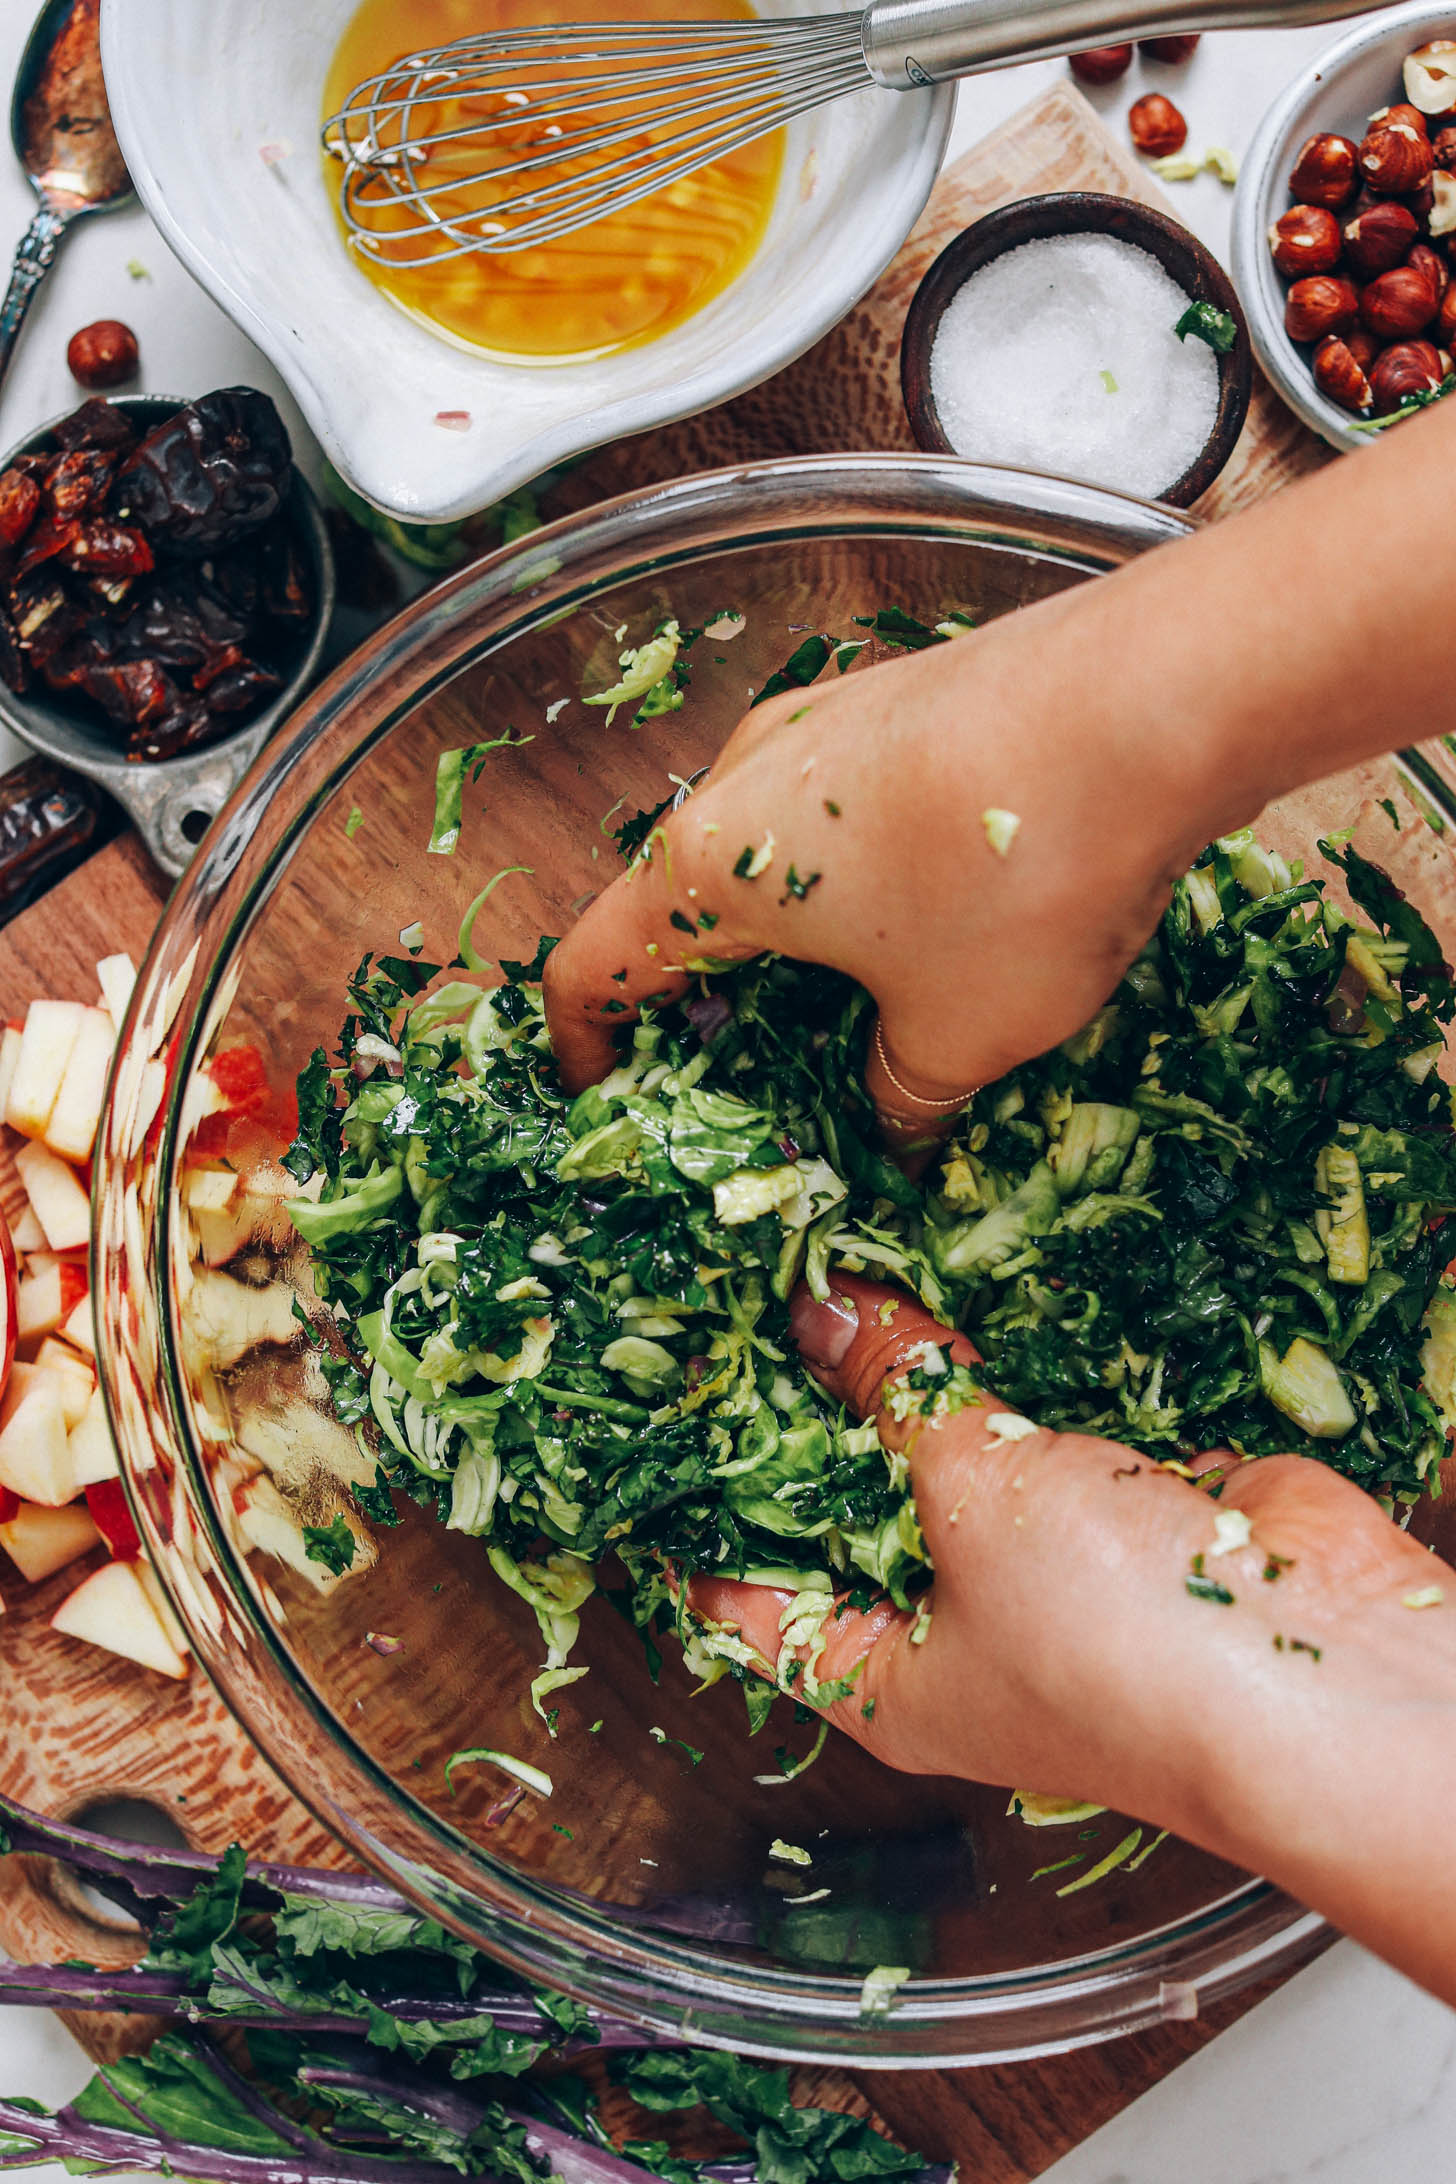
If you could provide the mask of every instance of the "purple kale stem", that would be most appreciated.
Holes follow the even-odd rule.
[[[317,2137],[283,2113],[250,2081],[236,2070],[220,2046],[206,2034],[194,2034],[195,2045],[204,2055],[213,2074],[248,2112],[308,2157],[317,2143]]]
[[[595,2144],[526,2111],[505,2110],[509,2121],[522,2127],[530,2154],[546,2162],[551,2175],[562,2184],[646,2184],[657,2175],[618,2154],[614,2149]],[[406,2081],[389,2073],[316,2066],[299,2070],[300,2082],[321,2087],[334,2086],[400,2102],[429,2117],[464,2140],[486,2119],[484,2110],[465,2096],[445,2088],[425,2087],[415,2081]]]
[[[56,1857],[102,1880],[118,1882],[133,1902],[186,1900],[202,1880],[216,1875],[218,1860],[202,1854],[133,1843],[37,1814],[0,1795],[0,1824],[13,1852]],[[361,1874],[249,1861],[243,1901],[251,1908],[268,1909],[281,1893],[335,1902],[360,1908],[425,1916],[397,1892]]]
[[[418,2078],[408,2081],[381,2070],[351,2069],[332,2064],[300,2066],[295,2074],[301,2084],[361,2092],[371,2096],[403,2103],[465,2139],[484,2121],[484,2110],[463,2094]]]
[[[375,2160],[337,2150],[321,2140],[310,2139],[303,2155],[283,2146],[276,2154],[258,2155],[189,2144],[152,2131],[138,2132],[88,2121],[67,2106],[50,2116],[0,2099],[0,2133],[29,2142],[46,2157],[110,2169],[157,2171],[164,2162],[169,2173],[218,2184],[345,2184],[461,2184],[457,2169],[394,2158]],[[36,2152],[14,2153],[0,2151],[0,2170],[34,2166]]]
[[[310,2012],[285,2009],[262,1988],[250,1990],[236,1966],[229,1973],[236,1988],[256,1992],[258,2007],[213,2010],[204,1996],[189,1993],[182,1977],[139,1968],[91,1972],[68,1966],[18,1966],[0,1963],[0,2007],[7,2004],[78,2010],[115,2010],[182,2018],[192,2023],[223,2022],[335,2037],[364,2036],[368,2020],[341,2012]],[[560,2040],[554,2025],[528,1995],[510,1990],[480,1990],[469,1998],[447,1995],[395,1995],[379,1998],[379,2006],[389,2014],[410,2022],[453,2023],[488,2015],[501,2030],[542,2038],[563,2055],[650,2046],[655,2036],[622,2021],[604,2018],[598,2021],[599,2038]]]
[[[529,2114],[506,2112],[523,2126],[527,2146],[532,2155],[547,2162],[552,2177],[562,2184],[645,2184],[658,2175],[616,2153],[593,2144]]]
[[[141,2014],[188,2015],[186,1985],[178,1975],[134,1971],[88,1971],[69,1966],[19,1966],[0,1962],[0,2005],[33,2006],[72,2010],[130,2010]]]
[[[705,2184],[757,2184],[760,2169],[754,2156],[746,2154],[703,2164],[699,2172]],[[956,2172],[955,2164],[931,2164],[912,2174],[895,2178],[895,2184],[955,2184]]]

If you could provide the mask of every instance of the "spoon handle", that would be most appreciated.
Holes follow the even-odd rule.
[[[17,247],[9,285],[0,308],[0,380],[4,376],[17,337],[35,291],[51,265],[67,225],[66,216],[47,206],[41,206]]]

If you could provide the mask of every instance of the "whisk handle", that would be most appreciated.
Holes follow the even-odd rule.
[[[890,88],[906,89],[998,67],[1140,37],[1220,28],[1293,27],[1366,13],[1370,0],[870,0],[862,18],[864,60],[876,81]]]

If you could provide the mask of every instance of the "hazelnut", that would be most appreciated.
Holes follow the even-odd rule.
[[[1366,372],[1346,341],[1332,334],[1320,342],[1311,361],[1315,382],[1328,397],[1347,410],[1358,413],[1370,407],[1372,396]]]
[[[1429,244],[1422,242],[1413,248],[1406,262],[1408,267],[1421,273],[1431,286],[1438,305],[1443,297],[1450,278],[1450,271],[1444,259]]]
[[[1404,62],[1403,75],[1407,100],[1425,115],[1443,115],[1456,106],[1456,41],[1439,38],[1412,52]]]
[[[1360,299],[1354,285],[1348,280],[1325,275],[1295,281],[1286,296],[1285,327],[1291,339],[1302,342],[1315,342],[1332,333],[1343,334],[1353,329],[1358,316]],[[1429,293],[1416,277],[1423,293]]]
[[[1289,179],[1289,187],[1295,202],[1337,210],[1342,209],[1354,195],[1359,185],[1358,147],[1352,140],[1332,133],[1324,133],[1310,137],[1300,150]]]
[[[1294,206],[1287,211],[1269,228],[1268,237],[1275,265],[1282,274],[1294,278],[1331,271],[1341,256],[1342,237],[1339,223],[1331,210],[1313,206]]]
[[[1383,345],[1364,328],[1357,327],[1342,337],[1355,360],[1367,375]]]
[[[1426,137],[1406,123],[1398,122],[1390,125],[1380,124],[1367,134],[1359,149],[1359,165],[1362,176],[1371,189],[1382,195],[1404,195],[1419,190],[1429,179],[1432,169],[1431,147]]]
[[[1429,233],[1434,238],[1441,238],[1456,231],[1456,174],[1437,168],[1432,175],[1432,203],[1428,219]]]
[[[1369,375],[1373,406],[1379,414],[1388,415],[1410,396],[1431,391],[1441,384],[1442,374],[1438,352],[1428,341],[1406,341],[1386,348],[1377,359]]]
[[[1144,95],[1133,104],[1128,115],[1129,130],[1136,149],[1148,157],[1163,157],[1178,151],[1186,141],[1188,130],[1185,118],[1172,102],[1162,95],[1154,93]]]
[[[1456,342],[1456,285],[1448,285],[1439,305],[1434,330],[1444,344],[1449,346]]]
[[[1138,41],[1139,51],[1149,58],[1171,65],[1181,65],[1189,59],[1200,42],[1200,34],[1180,34],[1146,38]]]
[[[1368,330],[1387,341],[1403,341],[1424,331],[1434,317],[1439,299],[1424,271],[1406,266],[1385,272],[1369,283],[1359,295],[1360,319]]]
[[[66,353],[68,369],[82,387],[93,390],[115,386],[133,377],[138,369],[138,343],[135,335],[127,325],[115,320],[99,320],[79,330],[70,340]]]
[[[1406,206],[1391,199],[1375,199],[1370,206],[1345,224],[1342,237],[1351,268],[1360,279],[1369,279],[1404,263],[1419,234],[1419,227],[1414,215]]]
[[[1077,79],[1090,85],[1103,85],[1119,79],[1132,63],[1134,49],[1130,43],[1092,48],[1069,56],[1068,66]]]
[[[1456,170],[1456,126],[1448,125],[1440,129],[1433,140],[1433,158],[1437,170]]]
[[[1367,124],[1367,134],[1374,131],[1378,126],[1403,126],[1414,128],[1419,136],[1428,136],[1427,118],[1419,109],[1407,103],[1396,103],[1381,109],[1371,115]]]

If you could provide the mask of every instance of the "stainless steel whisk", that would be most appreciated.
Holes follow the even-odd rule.
[[[1002,0],[872,0],[863,11],[749,20],[555,24],[483,34],[414,53],[361,85],[323,127],[324,144],[343,164],[341,210],[356,248],[394,266],[522,250],[577,230],[647,197],[816,107],[866,89],[904,90],[1103,43],[1217,27],[1287,27],[1364,13],[1365,0]]]

